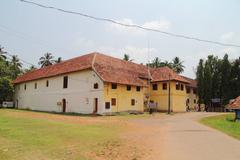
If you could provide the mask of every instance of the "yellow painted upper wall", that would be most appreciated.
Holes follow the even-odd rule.
[[[117,89],[112,89],[112,84],[110,83],[104,83],[104,99],[105,103],[108,102],[110,102],[111,106],[111,108],[110,108],[112,112],[118,112],[123,111],[134,110],[143,111],[144,107],[144,99],[145,95],[144,95],[146,88],[144,87],[140,87],[140,91],[138,91],[136,90],[136,86],[131,86],[131,90],[129,92],[127,89],[127,85],[117,84]],[[116,99],[116,105],[112,105],[111,99],[114,98]],[[136,101],[135,102],[135,105],[132,105],[132,100]]]
[[[186,85],[183,83],[178,82],[174,81],[171,81],[170,84],[170,108],[174,111],[179,112],[186,111],[186,101],[187,97],[186,90]],[[168,96],[169,90],[168,92],[169,86],[168,82],[157,82],[151,84],[150,93],[150,100],[152,100],[157,103],[158,103],[158,109],[164,111],[168,109]],[[158,89],[157,90],[153,90],[153,85],[156,84],[158,85]],[[179,84],[179,90],[177,90],[176,85],[177,84]],[[163,85],[164,84],[167,86],[164,90]]]

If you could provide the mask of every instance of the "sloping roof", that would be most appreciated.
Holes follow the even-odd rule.
[[[96,71],[102,79],[103,81],[108,82],[123,84],[136,85],[142,85],[140,86],[146,85],[144,82],[143,77],[147,78],[148,77],[147,73],[147,67],[143,65],[141,65],[131,62],[126,61],[101,54],[96,54],[95,60],[94,63],[94,67]]]
[[[181,76],[179,75],[174,71],[168,67],[163,67],[159,68],[151,68],[151,70],[152,82],[163,81],[168,81],[169,79],[172,80],[178,81],[186,83],[190,83],[190,82]]]
[[[60,63],[49,66],[43,68],[37,69],[33,71],[20,76],[15,79],[13,83],[15,84],[25,82],[34,80],[39,79],[56,76],[59,75],[82,70],[86,69],[91,68],[91,63],[94,56],[94,54],[89,54],[67,60]]]
[[[237,98],[232,101],[232,102],[228,104],[228,109],[240,109],[240,96],[237,97]]]
[[[193,79],[183,76],[182,77],[191,83],[187,84],[187,86],[194,88],[197,88],[197,81]]]
[[[69,73],[83,70],[88,69],[93,69],[99,76],[103,81],[108,82],[121,84],[138,85],[142,86],[146,85],[144,79],[148,79],[148,68],[144,65],[138,64],[131,62],[125,61],[120,59],[105,55],[100,53],[95,52],[89,54],[78,57],[50,66],[35,70],[18,77],[13,83],[16,84],[39,79],[56,76]],[[185,83],[189,83],[189,81],[179,75],[168,67],[164,67],[160,68],[150,68],[151,77],[151,81],[155,82],[160,81],[165,81],[169,80],[169,73],[170,75],[170,80],[180,81]]]

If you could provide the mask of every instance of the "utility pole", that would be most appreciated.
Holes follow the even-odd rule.
[[[171,88],[170,87],[170,76],[171,76],[169,72],[168,88],[168,114],[172,113],[171,112],[170,101],[171,100],[170,97]]]

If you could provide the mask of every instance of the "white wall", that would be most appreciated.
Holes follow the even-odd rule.
[[[62,112],[62,105],[57,105],[58,102],[62,102],[62,99],[66,99],[66,112],[71,112],[88,114],[93,112],[94,104],[94,98],[98,98],[98,113],[100,114],[105,112],[103,93],[103,89],[104,87],[103,82],[97,75],[94,71],[90,70],[81,71],[77,72],[50,78],[43,79],[29,82],[26,83],[26,91],[24,88],[25,83],[19,84],[15,86],[15,104],[18,100],[18,108],[30,109],[32,110],[49,111]],[[63,77],[68,75],[68,88],[64,89],[63,86]],[[97,82],[100,89],[94,89],[93,86]],[[47,79],[49,82],[49,87],[46,87],[46,83]],[[37,84],[37,89],[34,88],[36,82]]]

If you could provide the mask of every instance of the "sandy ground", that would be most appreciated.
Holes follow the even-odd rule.
[[[105,149],[100,153],[96,154],[94,153],[90,155],[95,158],[93,159],[100,160],[110,159],[119,160],[175,160],[226,160],[224,159],[233,160],[240,160],[240,141],[233,138],[218,131],[203,125],[198,122],[198,120],[204,117],[217,115],[220,113],[181,113],[172,115],[158,114],[141,118],[125,118],[117,116],[92,117],[72,116],[68,116],[53,114],[43,114],[35,112],[22,112],[14,111],[8,113],[12,116],[21,117],[33,116],[31,117],[46,119],[56,121],[63,121],[69,123],[77,123],[85,125],[102,123],[109,125],[118,125],[124,128],[124,132],[120,134],[121,141],[108,142],[103,144]]]
[[[240,160],[240,141],[233,138],[218,131],[203,125],[197,121],[203,117],[217,115],[217,113],[181,113],[183,114],[167,115],[157,115],[147,119],[143,119],[131,120],[131,123],[134,123],[138,128],[134,134],[134,132],[126,134],[126,136],[130,136],[133,141],[135,140],[136,144],[143,145],[148,148],[148,152],[151,151],[147,157],[141,157],[144,159],[174,160],[223,160],[227,159],[232,160]]]

